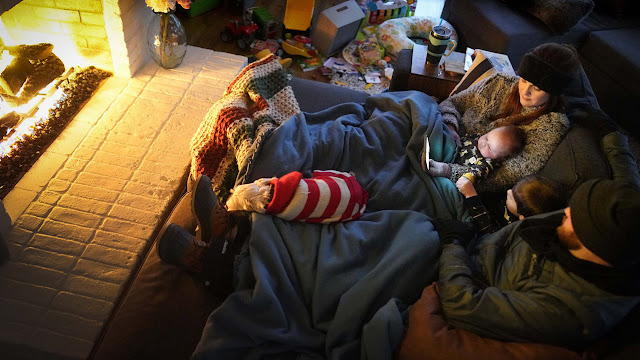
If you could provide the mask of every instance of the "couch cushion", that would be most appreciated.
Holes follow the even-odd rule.
[[[600,149],[600,145],[599,141],[590,131],[579,125],[574,125],[558,146],[547,163],[540,172],[541,175],[557,180],[567,187],[571,193],[580,184],[586,180],[594,178],[610,178],[611,175],[609,170],[608,163],[604,154]]]
[[[443,360],[483,359],[500,360],[534,359],[557,360],[577,360],[587,358],[588,354],[580,354],[560,347],[543,344],[529,343],[504,342],[489,338],[485,338],[471,332],[453,328],[447,322],[442,312],[436,285],[432,284],[424,289],[421,298],[409,308],[407,329],[403,339],[397,350],[395,360],[416,360],[420,359]]]
[[[563,34],[567,32],[588,15],[594,9],[594,4],[592,0],[532,0],[528,1],[512,0],[505,1],[518,9],[523,10],[539,19],[556,34]]]
[[[625,88],[632,91],[637,88],[637,79],[640,79],[640,28],[628,28],[626,29],[619,29],[596,31],[590,33],[580,51],[581,55],[588,60],[602,72],[607,74],[616,82],[620,84]]]
[[[615,18],[609,14],[593,11],[564,35],[556,35],[538,19],[523,11],[515,11],[514,8],[498,0],[448,0],[445,5],[446,12],[442,14],[456,28],[459,38],[459,49],[466,46],[483,49],[508,55],[514,68],[518,67],[523,54],[538,45],[547,42],[555,42],[572,44],[579,47],[591,31],[611,29],[623,27],[637,26],[637,15],[628,15],[622,19]]]
[[[449,96],[456,94],[464,90],[486,78],[497,73],[498,71],[493,65],[489,58],[487,58],[481,51],[477,52],[476,57],[468,70],[460,81],[452,91]]]
[[[536,18],[523,12],[515,11],[508,5],[496,0],[456,0],[451,9],[450,21],[457,30],[463,44],[472,48],[478,48],[509,55],[515,69],[519,66],[521,55],[536,45],[546,41],[553,34]]]

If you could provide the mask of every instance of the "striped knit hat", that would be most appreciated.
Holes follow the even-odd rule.
[[[359,218],[365,210],[368,197],[367,193],[351,174],[330,170],[325,171],[314,171],[312,179],[302,179],[301,172],[293,172],[271,182],[274,187],[274,195],[267,208],[268,212],[285,219],[313,223],[320,223],[343,222]]]

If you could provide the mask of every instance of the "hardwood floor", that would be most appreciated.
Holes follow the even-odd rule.
[[[228,20],[241,17],[241,11],[226,4],[230,1],[224,1],[222,5],[217,8],[194,17],[190,17],[186,11],[179,11],[176,13],[185,28],[187,35],[187,41],[189,45],[224,52],[247,56],[251,56],[250,51],[243,51],[233,42],[225,42],[221,40],[220,33],[223,31]],[[286,3],[286,0],[257,0],[255,6],[263,7],[267,9],[272,16],[280,25],[283,21]],[[306,72],[302,71],[298,65],[294,62],[290,68],[294,76],[329,83],[329,78],[324,76],[317,70]]]

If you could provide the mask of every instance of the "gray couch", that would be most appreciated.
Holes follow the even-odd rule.
[[[525,11],[522,4],[545,3],[540,1],[493,0],[446,0],[442,16],[453,25],[460,39],[459,50],[466,47],[477,48],[507,54],[510,58],[514,67],[518,66],[524,53],[538,45],[547,42],[555,42],[572,44],[577,48],[585,71],[590,81],[601,108],[636,138],[640,137],[640,123],[631,114],[638,113],[632,105],[640,99],[640,89],[637,85],[640,78],[640,15],[630,7],[636,2],[629,0],[595,0],[595,8],[583,19],[579,15],[572,20],[581,20],[568,29],[555,29],[532,14],[535,11]]]
[[[204,279],[189,274],[177,267],[161,263],[153,245],[142,265],[116,307],[90,356],[92,360],[130,359],[141,360],[188,359],[196,345],[209,313],[222,302],[226,294],[209,287]],[[608,176],[609,169],[596,141],[587,130],[578,126],[563,142],[549,163],[545,171],[566,183],[573,185],[587,178],[597,176]],[[368,94],[341,87],[307,80],[294,78],[290,83],[302,110],[311,113],[344,102],[364,102]],[[599,354],[606,354],[605,359],[621,359],[620,354],[630,351],[628,346],[622,346],[618,343],[630,344],[636,331],[622,328],[619,336],[614,336],[601,343]],[[184,197],[178,201],[167,222],[179,224],[185,228],[195,228],[190,201],[190,193],[186,193]],[[588,104],[590,100],[582,93],[588,84],[576,84],[575,100],[577,104]],[[629,320],[629,327],[637,322],[637,315]],[[230,280],[230,274],[219,274]],[[317,93],[327,95],[318,98]]]

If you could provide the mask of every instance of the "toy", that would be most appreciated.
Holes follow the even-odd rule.
[[[377,61],[382,59],[382,51],[378,45],[370,42],[363,42],[357,46],[358,52],[359,62],[363,65],[371,65],[376,63]]]
[[[366,5],[366,9],[365,18],[363,19],[362,26],[368,26],[380,24],[387,20],[392,19],[405,17],[414,15],[417,2],[417,0],[407,0],[381,1],[369,1]]]
[[[277,40],[272,39],[262,40],[257,39],[252,42],[250,46],[251,52],[255,54],[267,48],[271,53],[277,54],[281,52],[280,45]]]
[[[220,35],[221,40],[225,42],[229,42],[235,39],[238,47],[243,50],[249,47],[249,46],[256,37],[256,33],[258,29],[258,25],[253,21],[245,19],[233,19],[228,21],[223,32]]]
[[[266,8],[260,7],[254,7],[247,10],[251,15],[251,19],[257,24],[259,28],[258,35],[259,38],[264,40],[277,38],[279,37],[278,32],[278,24],[271,15]]]
[[[283,41],[281,45],[283,49],[287,54],[303,56],[303,57],[310,58],[317,56],[317,53],[311,44],[311,38],[301,35],[296,35],[291,38],[288,38]]]
[[[310,26],[313,14],[314,4],[315,0],[287,0],[284,18],[283,22],[286,29],[293,30],[306,31]]]
[[[233,19],[228,21],[220,35],[220,39],[225,42],[236,40],[236,45],[242,50],[247,49],[256,37],[258,29],[258,25],[252,20],[252,11],[246,11],[241,19]]]
[[[290,58],[283,59],[279,57],[275,56],[280,64],[284,69],[288,69],[291,65],[292,63],[292,59]],[[258,59],[262,59],[274,53],[269,50],[271,49],[266,48],[257,53],[255,56]]]

